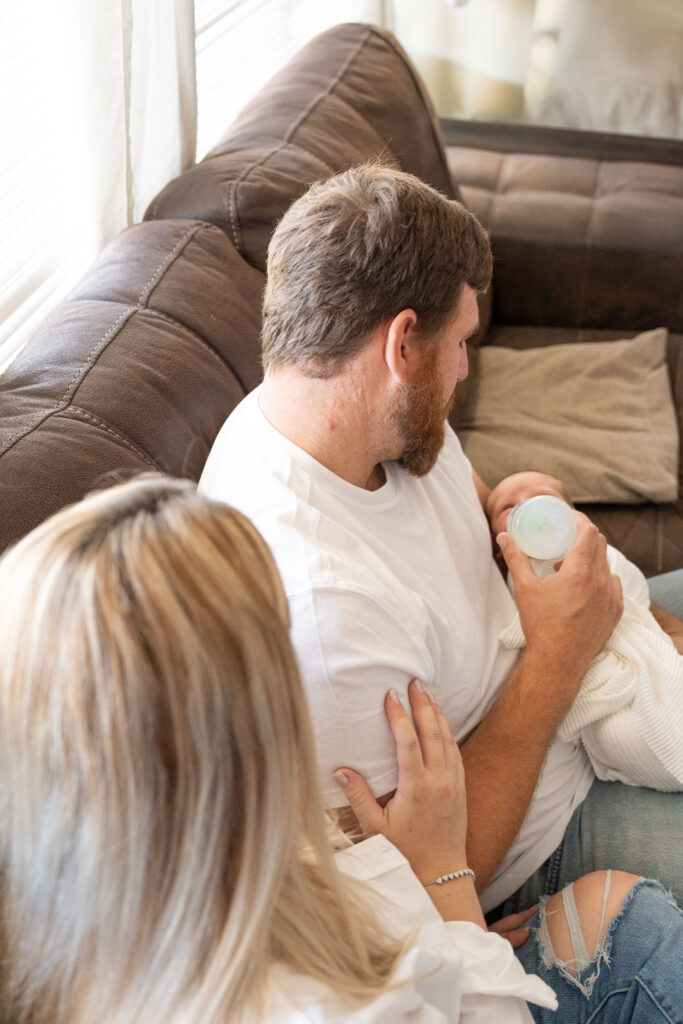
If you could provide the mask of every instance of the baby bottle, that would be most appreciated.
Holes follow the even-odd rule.
[[[563,559],[571,547],[577,533],[577,523],[574,510],[560,498],[548,495],[537,495],[515,506],[508,516],[507,529],[520,549],[529,556],[532,567],[539,577],[545,577],[553,574],[555,564]]]

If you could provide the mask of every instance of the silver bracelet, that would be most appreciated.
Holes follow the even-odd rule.
[[[425,887],[436,884],[440,885],[446,882],[467,876],[472,878],[473,882],[475,881],[475,873],[469,868],[465,868],[460,870],[442,875],[433,881],[424,884]]]

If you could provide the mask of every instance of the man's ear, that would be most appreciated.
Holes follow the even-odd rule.
[[[396,381],[402,384],[410,383],[419,369],[421,354],[421,347],[416,331],[418,319],[414,309],[404,309],[389,322],[385,338],[384,355],[387,368]]]

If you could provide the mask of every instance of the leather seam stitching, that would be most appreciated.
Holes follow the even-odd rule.
[[[494,188],[491,193],[487,213],[487,231],[490,230],[490,226],[492,218],[493,206],[495,199],[500,193],[500,186],[504,165],[507,159],[507,155],[502,155],[500,160]]]
[[[584,324],[584,307],[589,274],[592,250],[591,235],[592,225],[597,203],[597,194],[596,192],[600,177],[601,161],[596,161],[596,167],[593,184],[590,211],[588,222],[586,227],[585,242],[585,250],[586,256],[580,288],[577,315],[578,313],[577,326],[580,327]]]
[[[315,95],[289,126],[280,143],[259,159],[249,164],[231,184],[228,204],[233,244],[238,252],[243,255],[236,198],[237,187],[257,168],[264,164],[289,144],[294,133],[315,108],[339,83],[343,74],[347,71],[369,38],[370,32],[366,31],[352,52],[347,58],[334,78],[328,84],[325,89]]]
[[[62,409],[67,407],[70,394],[84,370],[90,365],[95,355],[99,355],[116,333],[119,326],[123,320],[129,318],[138,307],[134,306],[127,306],[103,336],[99,339],[77,371],[62,397],[54,406],[42,411],[3,442],[0,451],[7,451],[16,440],[25,435],[34,427]]]
[[[135,308],[143,310],[159,320],[177,327],[192,337],[224,368],[228,370],[232,375],[246,394],[248,389],[238,373],[218,351],[204,338],[200,334],[184,323],[164,312],[146,307],[137,307]]]
[[[70,414],[87,419],[104,429],[113,436],[120,440],[154,469],[159,471],[159,466],[155,462],[142,448],[138,446],[127,437],[115,429],[112,425],[88,412],[81,407],[72,404],[67,411],[67,415]]]
[[[160,281],[164,273],[168,268],[171,262],[177,255],[202,227],[200,224],[194,224],[177,242],[173,249],[163,259],[148,281],[143,287],[137,302],[138,307],[146,308],[153,290]]]
[[[310,159],[314,161],[327,173],[331,176],[335,173],[333,166],[327,163],[320,157],[314,154],[309,150],[295,142],[290,140],[286,144],[288,148],[293,148],[304,154]]]
[[[101,352],[112,339],[121,321],[137,312],[145,312],[163,321],[178,327],[184,332],[190,334],[221,366],[229,371],[246,395],[248,389],[240,374],[200,335],[187,325],[168,315],[140,304],[133,306],[128,306],[98,341],[77,371],[61,399],[47,410],[43,410],[17,430],[0,445],[0,454],[10,449],[15,442],[53,415],[68,407],[69,395],[86,367],[92,364],[93,357]]]

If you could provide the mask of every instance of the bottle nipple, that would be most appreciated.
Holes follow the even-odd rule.
[[[571,547],[577,532],[576,516],[572,508],[564,501],[556,497],[548,495],[538,495],[527,500],[516,506],[509,515],[507,528],[520,549],[530,557],[534,569],[539,576],[551,575],[554,564],[563,559]]]

